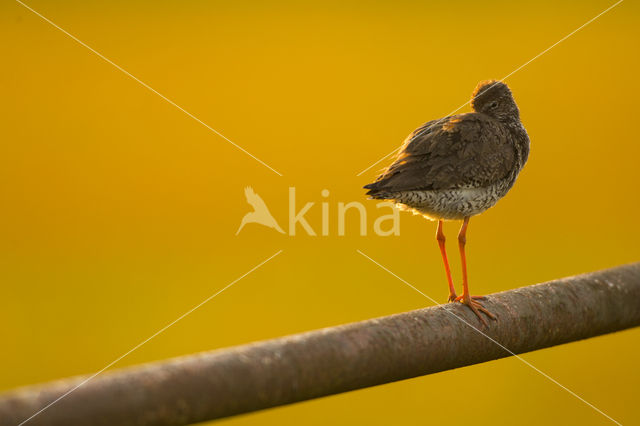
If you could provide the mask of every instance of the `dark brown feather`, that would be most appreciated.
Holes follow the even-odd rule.
[[[514,148],[509,140],[508,129],[497,120],[483,113],[466,113],[428,122],[413,132],[406,140],[395,162],[388,167],[373,184],[367,185],[370,195],[380,192],[397,192],[401,191],[453,189],[469,187],[485,187],[507,177],[515,165],[516,158]]]

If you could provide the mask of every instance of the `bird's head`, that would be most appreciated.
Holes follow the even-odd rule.
[[[519,111],[511,92],[507,85],[501,81],[493,80],[487,80],[479,83],[474,90],[472,95],[471,106],[474,111],[486,114],[500,120],[519,119]]]

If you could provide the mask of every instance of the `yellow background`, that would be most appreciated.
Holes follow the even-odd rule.
[[[24,8],[9,0],[0,3],[0,127],[0,283],[0,390],[98,370],[141,341],[278,250],[285,252],[117,364],[124,366],[259,340],[424,307],[430,302],[355,252],[358,248],[441,302],[447,298],[446,282],[434,237],[435,224],[403,212],[400,237],[358,236],[355,215],[349,220],[346,237],[336,237],[336,206],[338,201],[365,201],[370,212],[369,231],[378,212],[361,189],[386,162],[357,178],[356,174],[400,144],[406,134],[425,121],[445,115],[466,101],[479,79],[501,78],[613,3],[609,1],[567,2],[272,2],[32,1],[28,4],[282,173],[279,177]],[[640,207],[637,124],[639,115],[638,5],[628,0],[508,79],[533,143],[530,160],[511,193],[494,208],[471,221],[468,238],[471,290],[479,295],[639,260],[637,211]],[[233,418],[219,423],[231,425],[552,424],[608,424],[603,416],[513,358]],[[527,360],[623,424],[640,423],[637,407],[639,330],[632,330],[523,355]],[[319,232],[321,189],[330,189],[331,237],[288,236],[251,224],[234,237],[242,216],[249,211],[242,188],[252,184],[283,227],[287,226],[287,187],[296,186],[299,202],[315,201],[308,222]],[[458,223],[445,226],[454,275],[459,284],[459,260],[453,242]]]

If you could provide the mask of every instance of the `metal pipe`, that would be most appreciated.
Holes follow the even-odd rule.
[[[466,306],[448,304],[236,347],[186,356],[105,373],[88,382],[30,420],[26,425],[173,425],[182,425],[230,416],[493,360],[511,355],[501,345],[518,354],[608,333],[640,325],[640,263],[628,265],[494,294],[484,304],[499,317],[484,328]],[[0,396],[0,425],[17,425],[82,381],[84,377],[79,377],[16,390]],[[484,336],[461,319],[481,330]]]

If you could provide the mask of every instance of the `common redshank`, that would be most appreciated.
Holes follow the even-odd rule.
[[[471,105],[473,112],[450,116],[428,122],[411,133],[404,142],[394,162],[372,183],[365,186],[371,198],[389,200],[396,203],[401,209],[412,211],[438,223],[436,237],[444,264],[449,288],[449,302],[462,302],[472,310],[483,324],[488,324],[480,312],[492,319],[497,318],[479,302],[484,297],[469,295],[465,249],[467,229],[470,217],[480,214],[497,203],[511,189],[528,158],[530,142],[526,131],[520,120],[519,110],[507,85],[501,81],[487,80],[479,83],[472,94]],[[442,229],[444,220],[462,220],[458,241],[462,267],[462,294],[457,296],[453,283],[445,247],[445,236]]]

